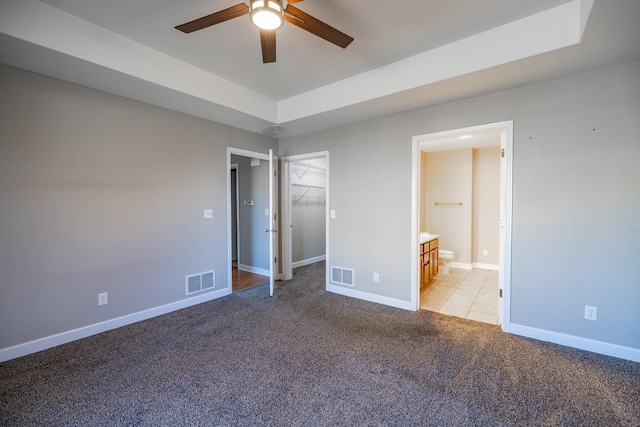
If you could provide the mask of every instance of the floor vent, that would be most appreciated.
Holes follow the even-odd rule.
[[[338,284],[346,285],[350,286],[354,286],[354,270],[340,267],[332,266],[331,269],[331,282]]]
[[[215,287],[215,271],[211,271],[188,276],[185,277],[185,281],[186,295],[188,295],[199,292],[212,289]]]

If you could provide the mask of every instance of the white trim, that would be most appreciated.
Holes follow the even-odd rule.
[[[498,271],[500,270],[500,266],[495,264],[474,263],[473,264],[472,262],[472,267],[475,269],[483,269],[487,270]]]
[[[453,261],[448,263],[449,268],[455,268],[467,270],[472,270],[473,268],[472,264],[468,263],[454,262]]]
[[[292,271],[294,267],[292,252],[291,209],[292,211],[290,196],[291,187],[290,176],[290,163],[311,159],[321,158],[325,158],[325,196],[326,194],[325,213],[326,238],[325,245],[325,260],[329,260],[329,226],[330,222],[329,217],[330,198],[329,183],[329,151],[316,152],[297,155],[286,156],[281,158],[283,165],[283,173],[281,178],[281,182],[283,193],[281,202],[282,208],[281,238],[282,250],[282,276],[283,280],[290,280],[292,277]],[[327,262],[326,271],[327,283],[329,283],[329,265]]]
[[[240,257],[240,204],[239,189],[240,187],[239,182],[238,163],[233,163],[235,164],[231,164],[230,173],[229,171],[231,177],[231,170],[236,170],[236,184],[235,188],[236,208],[236,258],[236,262],[238,262]],[[229,178],[229,187],[230,185],[230,176]],[[231,226],[231,222],[229,222],[230,228]],[[231,212],[229,216],[231,219]],[[232,261],[233,259],[233,253],[232,255]],[[231,191],[231,189],[228,190]]]
[[[401,309],[415,311],[412,301],[406,301],[387,297],[360,291],[350,288],[346,288],[339,286],[327,284],[327,291],[345,296],[376,303]]]
[[[419,310],[420,296],[418,238],[419,233],[420,205],[420,171],[421,143],[425,142],[451,138],[462,134],[492,131],[503,131],[505,137],[501,139],[501,146],[505,151],[505,166],[506,170],[504,184],[501,179],[501,193],[504,197],[504,218],[501,218],[501,227],[500,246],[500,264],[499,285],[503,292],[503,297],[500,301],[499,317],[502,321],[502,330],[509,333],[510,327],[511,256],[512,198],[513,143],[513,121],[500,122],[421,135],[412,137],[412,175],[411,228],[410,248],[411,258],[411,281],[412,285],[411,304],[414,310]],[[471,269],[473,265],[451,262],[449,267]]]
[[[227,266],[228,288],[232,290],[232,254],[231,231],[231,197],[230,193],[231,179],[231,155],[236,155],[244,157],[256,158],[264,160],[268,160],[272,157],[267,153],[262,153],[241,149],[230,147],[228,145],[226,154],[227,158],[226,165],[226,206],[227,216],[226,220],[227,232]],[[268,270],[259,270],[263,272],[258,272],[250,270],[243,270],[253,272],[257,274],[265,275],[271,278],[271,272]],[[277,271],[277,267],[274,271],[274,278]],[[238,262],[240,259],[240,253],[238,253]],[[270,212],[270,218],[274,213],[275,212]],[[238,263],[238,268],[241,269],[240,264]],[[266,275],[263,271],[267,271]]]
[[[231,294],[231,288],[225,288],[216,291],[190,298],[119,317],[57,334],[7,348],[0,349],[0,362],[24,356],[84,338],[162,315],[185,308],[207,302]]]
[[[326,255],[322,255],[316,257],[310,258],[292,263],[292,267],[293,269],[312,264],[322,261],[326,261]]]
[[[501,230],[502,230],[500,242],[500,263],[501,269],[499,273],[499,288],[503,293],[502,297],[499,302],[499,319],[501,323],[503,331],[509,332],[511,324],[511,274],[512,262],[511,258],[512,248],[512,223],[513,201],[513,189],[512,185],[513,175],[513,140],[514,132],[513,121],[502,122],[505,126],[504,138],[501,142],[501,148],[505,149],[504,166],[501,172],[504,172],[504,189],[500,192],[505,196],[502,205],[504,209],[504,216],[501,220]]]
[[[544,330],[512,323],[511,325],[510,332],[516,335],[562,345],[605,355],[619,358],[636,362],[640,362],[640,349],[622,346],[561,333]]]
[[[420,142],[418,138],[413,136],[412,145],[412,173],[411,216],[410,254],[412,254],[410,263],[411,267],[410,274],[412,291],[410,295],[410,302],[412,310],[416,311],[420,309],[420,271],[422,267],[419,264],[419,243],[420,221],[420,168],[421,159]]]
[[[268,269],[264,269],[252,266],[242,264],[238,264],[237,268],[239,270],[248,272],[265,276],[269,277],[270,276],[270,272]]]
[[[281,252],[282,280],[288,280],[292,279],[292,248],[291,206],[290,163],[285,156],[281,160],[282,164],[281,168],[282,172],[280,179],[282,188],[281,209],[282,214],[280,219],[281,239],[282,247]]]

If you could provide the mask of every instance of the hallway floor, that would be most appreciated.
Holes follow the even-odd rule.
[[[270,278],[268,276],[264,276],[240,270],[234,266],[232,268],[232,292],[234,292],[245,289],[265,283],[269,282]]]
[[[450,268],[447,275],[439,274],[421,290],[420,303],[421,309],[433,311],[449,315],[492,324],[498,324],[498,294],[499,290],[498,279],[498,271],[479,269],[469,270]]]

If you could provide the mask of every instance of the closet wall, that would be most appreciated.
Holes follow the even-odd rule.
[[[290,169],[291,196],[292,246],[292,259],[294,268],[320,261],[325,259],[326,249],[326,168],[324,159],[310,159],[303,162],[292,162]]]

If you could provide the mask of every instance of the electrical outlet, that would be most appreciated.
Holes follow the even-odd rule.
[[[108,293],[106,292],[102,293],[99,293],[98,296],[98,305],[106,305],[108,302]]]
[[[597,320],[597,307],[589,306],[585,306],[585,319],[595,321]]]
[[[482,254],[484,256],[488,256],[488,251],[487,249],[483,249]]]
[[[380,279],[379,277],[379,273],[373,273],[373,281],[377,283],[377,281],[378,283]]]

